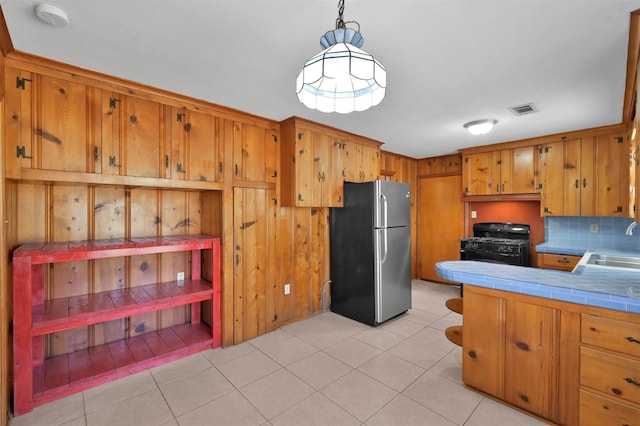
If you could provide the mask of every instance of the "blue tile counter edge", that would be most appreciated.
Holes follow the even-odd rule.
[[[582,256],[588,251],[584,247],[564,246],[555,244],[547,243],[543,243],[536,245],[536,253],[544,253],[566,255]]]
[[[475,261],[444,261],[436,263],[436,272],[440,277],[455,282],[557,300],[626,312],[640,314],[640,299],[627,296],[627,288],[631,286],[640,286],[640,271],[624,271],[616,273],[596,271],[591,268],[584,268],[579,272],[567,272]]]

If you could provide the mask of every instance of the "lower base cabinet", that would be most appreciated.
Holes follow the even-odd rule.
[[[640,315],[468,285],[464,289],[463,342],[463,380],[466,385],[556,424],[571,425],[640,425]]]
[[[476,287],[466,286],[464,296],[463,335],[463,380],[466,384],[539,416],[554,421],[558,419],[557,384],[558,316],[556,310],[532,304],[484,294],[476,294]]]

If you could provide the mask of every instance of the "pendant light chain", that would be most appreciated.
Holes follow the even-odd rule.
[[[339,10],[339,16],[336,21],[336,29],[340,28],[345,29],[346,27],[345,23],[343,19],[344,7],[344,0],[339,0],[338,8]]]

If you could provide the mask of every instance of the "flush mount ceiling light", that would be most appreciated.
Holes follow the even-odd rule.
[[[326,112],[348,113],[355,111],[363,111],[380,103],[385,96],[386,84],[386,72],[384,67],[372,56],[360,49],[364,42],[358,22],[343,20],[344,0],[340,0],[338,5],[339,11],[339,16],[336,21],[336,29],[328,31],[321,37],[320,43],[324,50],[304,63],[304,67],[297,78],[296,87],[298,99],[308,108]],[[357,29],[347,28],[347,24],[357,24]]]
[[[478,120],[469,122],[464,124],[463,127],[467,129],[471,134],[476,135],[482,135],[487,133],[497,124],[497,120],[493,119],[485,119],[483,120]]]
[[[36,5],[35,9],[35,13],[38,18],[44,22],[50,25],[55,26],[63,26],[69,23],[69,18],[65,11],[55,6],[48,4],[42,3]]]

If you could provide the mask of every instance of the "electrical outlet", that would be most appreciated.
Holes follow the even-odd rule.
[[[471,212],[471,218],[475,219],[476,217],[477,219],[477,211],[473,210]]]
[[[284,293],[285,295],[289,295],[290,293],[290,284],[288,283],[284,285]]]
[[[177,275],[177,281],[184,281],[185,277],[184,272],[178,272]]]
[[[597,224],[591,224],[591,233],[598,233],[599,231],[599,225]]]

